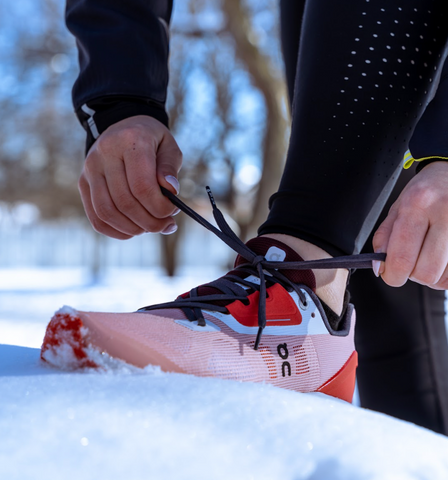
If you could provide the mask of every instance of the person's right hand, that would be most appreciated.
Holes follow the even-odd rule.
[[[448,289],[448,162],[438,161],[425,166],[405,187],[398,198],[392,206],[386,218],[379,227],[373,238],[373,245],[375,252],[386,252],[387,256],[385,262],[374,263],[374,270],[389,286],[398,287],[403,285],[408,279],[422,285],[438,290]]]
[[[89,151],[79,181],[79,188],[86,213],[94,229],[98,232],[117,239],[127,239],[145,232],[160,232],[165,234],[174,233],[177,228],[173,215],[179,211],[161,192],[160,185],[176,194],[180,191],[177,178],[182,162],[182,154],[170,131],[159,121],[151,117],[142,115],[128,118],[111,126],[100,135]]]

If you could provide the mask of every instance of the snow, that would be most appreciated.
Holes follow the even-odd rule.
[[[39,348],[45,327],[53,312],[65,304],[78,308],[121,311],[132,310],[149,303],[168,300],[195,285],[215,278],[220,272],[202,271],[182,275],[171,281],[154,270],[111,270],[99,284],[91,284],[84,271],[55,269],[16,270],[0,271],[0,478],[11,480],[105,479],[110,480],[170,479],[362,480],[446,480],[448,476],[448,439],[411,424],[359,408],[321,394],[301,394],[265,385],[164,373],[152,366],[142,370],[105,358],[103,371],[66,372],[53,369],[39,362]]]
[[[97,284],[92,282],[87,270],[76,268],[25,268],[15,269],[0,269],[0,343],[11,344],[32,347],[40,347],[44,336],[45,328],[54,312],[64,305],[83,310],[114,311],[118,312],[133,311],[146,305],[172,300],[181,293],[188,291],[194,286],[212,280],[225,273],[217,269],[199,269],[185,271],[181,270],[179,276],[172,279],[162,275],[156,268],[150,270],[117,268],[108,270]]]

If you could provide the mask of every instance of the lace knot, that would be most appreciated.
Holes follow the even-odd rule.
[[[254,257],[252,261],[252,266],[256,267],[260,264],[266,260],[264,256],[260,255],[258,255]]]

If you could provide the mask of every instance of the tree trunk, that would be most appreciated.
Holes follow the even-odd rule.
[[[178,259],[177,257],[179,248],[179,244],[182,239],[183,230],[185,218],[185,214],[182,213],[175,217],[176,218],[176,222],[178,226],[178,230],[174,234],[168,235],[160,235],[161,239],[162,260],[162,264],[164,268],[167,275],[173,277],[176,273],[176,269],[178,265]]]
[[[264,98],[266,109],[266,125],[263,143],[262,174],[253,211],[252,217],[248,224],[242,226],[242,232],[248,236],[253,236],[259,226],[266,218],[268,211],[268,204],[269,198],[278,188],[282,174],[287,144],[286,133],[289,127],[289,122],[282,110],[282,105],[286,105],[286,90],[284,80],[278,76],[278,70],[272,64],[269,58],[263,54],[252,41],[256,36],[252,28],[248,11],[244,8],[241,0],[224,0],[222,8],[227,17],[227,30],[234,38],[236,45],[236,53],[247,69],[251,77],[254,86],[260,91]]]

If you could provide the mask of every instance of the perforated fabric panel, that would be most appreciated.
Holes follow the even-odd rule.
[[[263,336],[258,351],[253,350],[256,335],[236,332],[225,323],[229,316],[223,316],[220,320],[205,313],[207,327],[199,327],[196,322],[188,322],[180,309],[160,310],[155,313],[107,313],[67,311],[56,313],[48,326],[42,349],[42,358],[54,365],[64,368],[81,368],[98,365],[98,353],[102,352],[136,366],[157,365],[166,371],[244,381],[265,382],[281,387],[303,392],[315,391],[337,373],[346,363],[353,351],[354,314],[352,314],[351,328],[348,336],[338,336],[325,333],[322,317],[315,315],[318,324],[311,325],[304,320],[302,331],[306,334],[284,335],[284,331],[293,331],[295,327],[284,327]],[[69,352],[70,362],[66,362]]]
[[[287,57],[292,113],[292,126],[288,155],[279,190],[272,198],[268,221],[259,229],[259,234],[284,233],[308,241],[334,256],[358,253],[363,246],[393,187],[414,130],[429,101],[444,59],[448,35],[448,3],[440,0],[352,0],[340,1],[314,0],[307,2],[302,16],[297,6],[304,2],[281,2],[283,10],[283,41],[289,52]],[[421,134],[420,156],[432,155],[433,130],[438,131],[446,138],[446,130],[436,122],[430,122]],[[446,118],[446,106],[442,101],[441,111]]]
[[[141,337],[137,340],[143,342],[149,341],[152,349],[156,351],[162,356],[166,356],[184,372],[200,376],[209,376],[244,381],[268,382],[281,387],[303,392],[314,391],[336,374],[346,362],[354,350],[353,332],[355,319],[353,314],[350,334],[344,338],[325,334],[294,336],[285,336],[263,335],[259,350],[254,350],[254,336],[235,332],[218,319],[206,314],[205,318],[221,329],[219,332],[200,332],[191,330],[185,326],[175,323],[175,319],[186,319],[181,310],[157,310],[147,314],[129,314],[144,317],[138,321],[147,323],[145,339]]]

